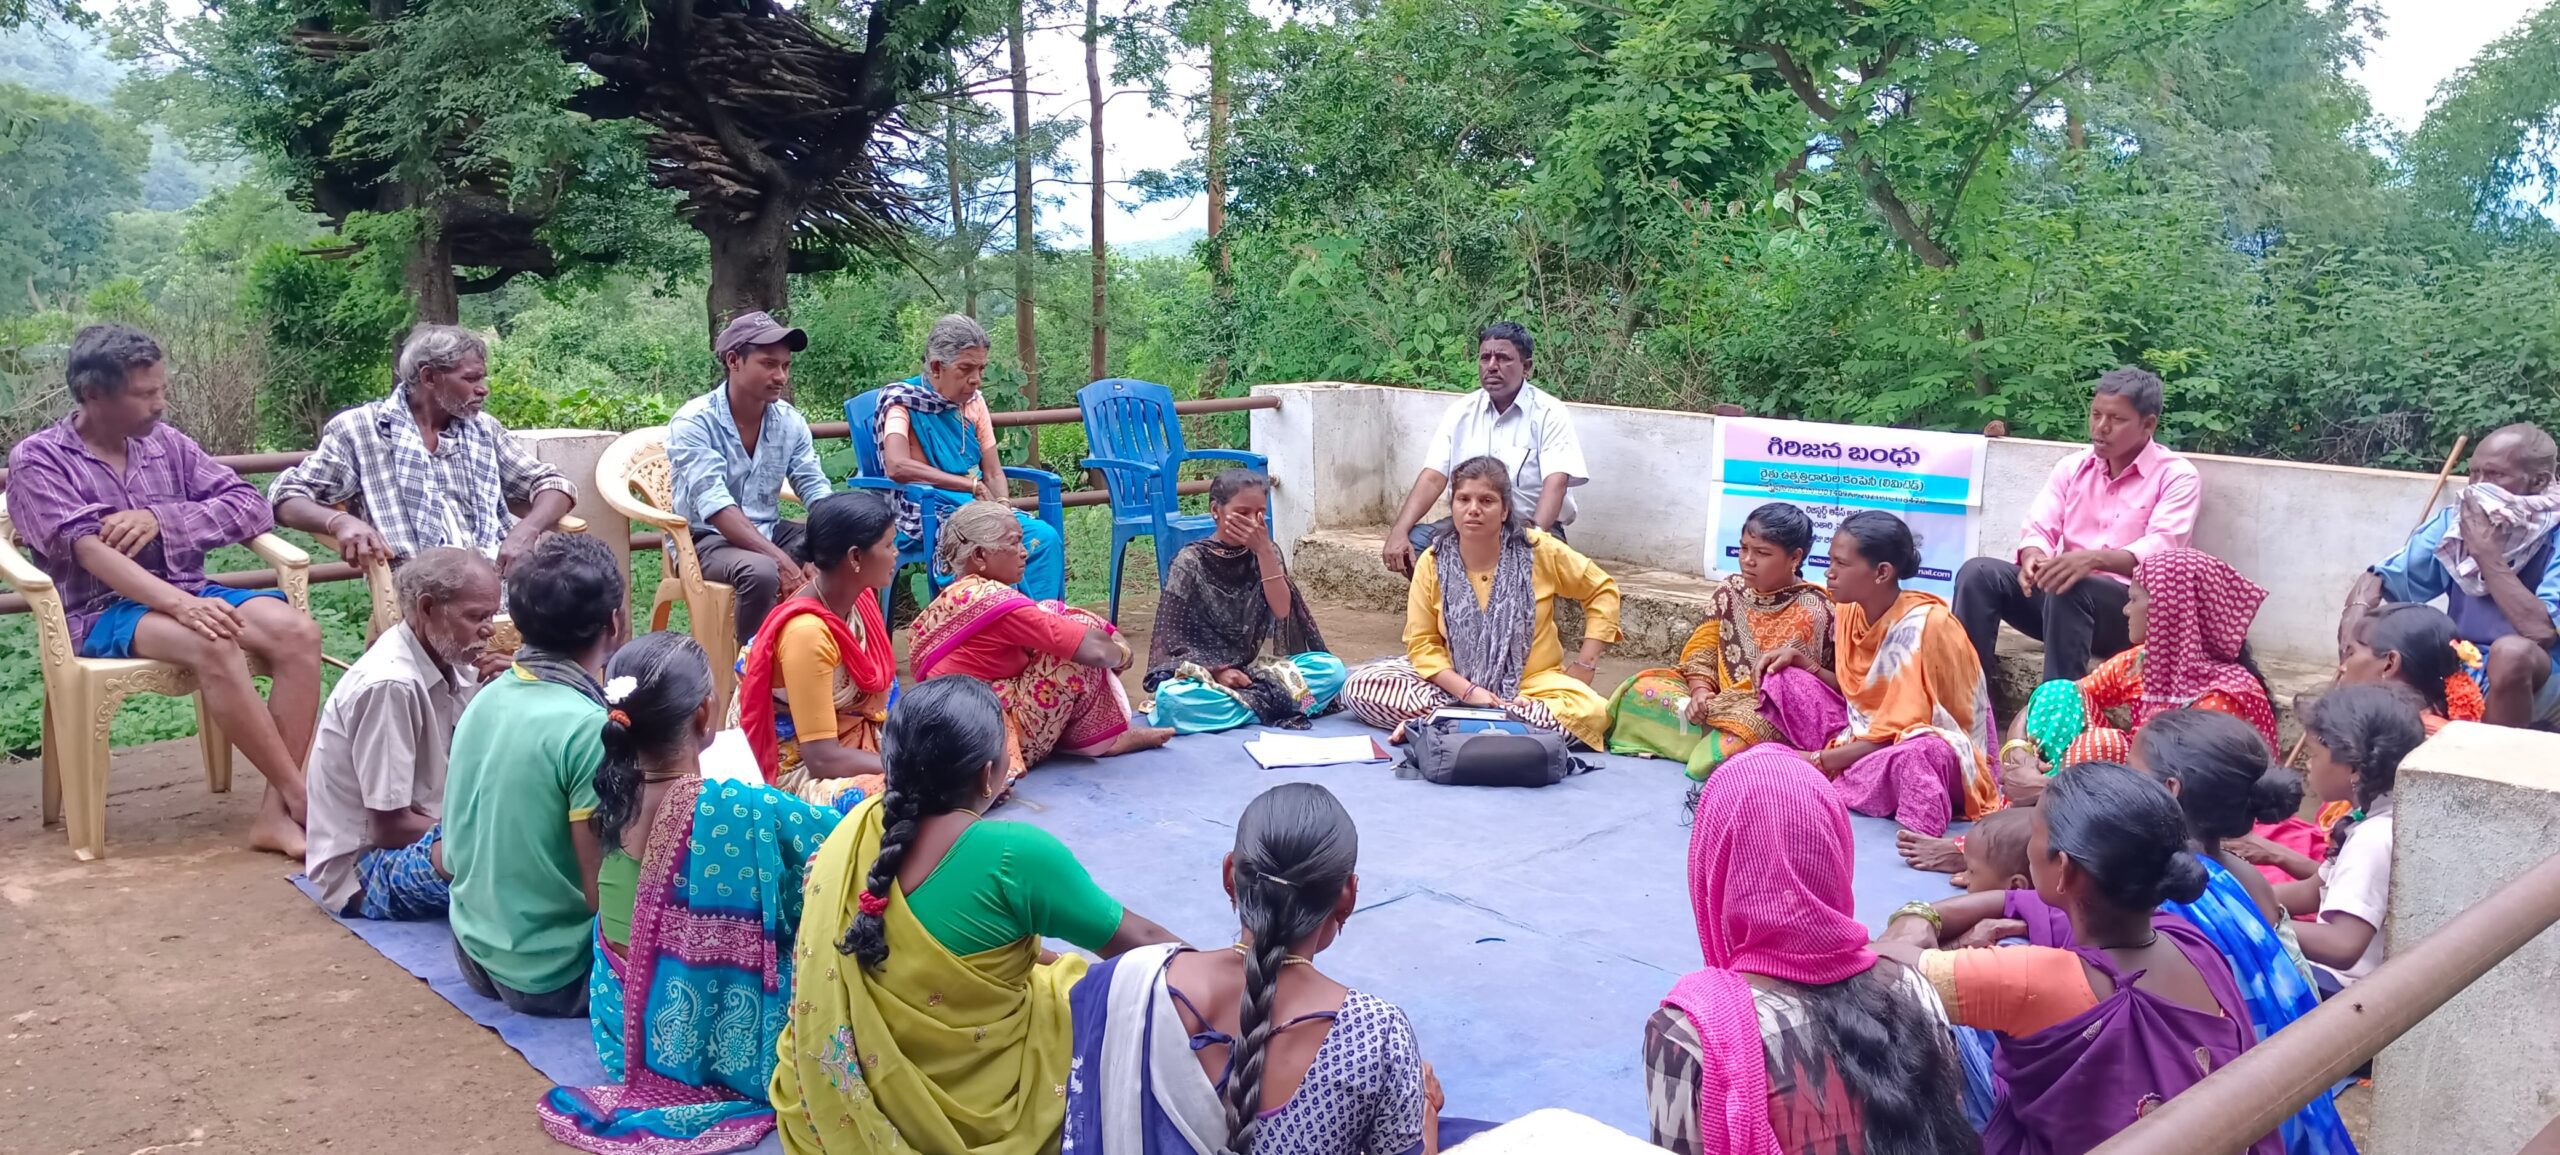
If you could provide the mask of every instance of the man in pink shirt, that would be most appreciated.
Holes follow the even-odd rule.
[[[1986,671],[1993,669],[1998,628],[2003,621],[2044,643],[2044,680],[2078,679],[2092,662],[2128,648],[2125,608],[2130,577],[2138,560],[2156,551],[2188,545],[2202,496],[2199,473],[2189,461],[2153,441],[2162,403],[2160,378],[2139,368],[2123,367],[2102,375],[2095,384],[2089,414],[2091,448],[2062,458],[2027,514],[2014,560],[1983,557],[1970,560],[1958,572],[1953,607]]]

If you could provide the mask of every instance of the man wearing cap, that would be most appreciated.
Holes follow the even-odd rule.
[[[793,354],[807,347],[805,332],[784,326],[763,311],[752,311],[733,319],[713,344],[726,376],[721,385],[681,406],[671,421],[666,450],[674,478],[676,513],[689,521],[705,579],[730,585],[735,592],[735,630],[741,647],[751,641],[783,589],[796,590],[815,575],[791,555],[805,526],[779,518],[780,493],[786,478],[804,504],[832,492],[804,416],[784,398]]]

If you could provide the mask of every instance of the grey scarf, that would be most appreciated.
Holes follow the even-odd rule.
[[[1534,553],[1524,533],[1506,528],[1487,603],[1480,608],[1457,541],[1455,528],[1446,531],[1434,542],[1435,568],[1441,584],[1443,631],[1457,672],[1506,701],[1517,696],[1534,631],[1536,598],[1532,577]]]
[[[591,673],[574,660],[551,652],[528,643],[518,650],[514,664],[539,679],[576,690],[601,707],[606,706],[603,690]]]

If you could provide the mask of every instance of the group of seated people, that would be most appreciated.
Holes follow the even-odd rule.
[[[71,414],[10,451],[10,519],[62,590],[81,655],[158,657],[196,670],[209,709],[270,783],[251,841],[300,858],[327,906],[351,918],[449,918],[457,965],[474,990],[526,1014],[590,1018],[612,1085],[555,1091],[541,1109],[551,1134],[590,1151],[731,1151],[779,1125],[790,1151],[922,1150],[1305,1151],[1437,1150],[1439,1093],[1401,1012],[1312,965],[1356,907],[1356,831],[1339,802],[1314,785],[1280,786],[1247,809],[1222,877],[1243,925],[1232,950],[1196,951],[1110,897],[1052,835],[985,815],[1051,755],[1112,756],[1248,724],[1299,728],[1337,706],[1392,731],[1455,705],[1494,709],[1588,747],[1676,760],[1696,782],[1690,872],[1705,961],[1646,1028],[1656,1141],[1677,1151],[1831,1150],[1890,1133],[1897,1149],[2083,1150],[2378,965],[2398,762],[2447,719],[2536,724],[2560,713],[2550,657],[2560,600],[2553,442],[2527,425],[2484,438],[2462,498],[2356,584],[2341,624],[2341,684],[2306,710],[2316,823],[2275,755],[2274,702],[2245,642],[2265,590],[2187,543],[2201,494],[2192,465],[2153,442],[2160,383],[2134,369],[2101,377],[2091,404],[2092,450],[2064,459],[2030,516],[2017,557],[1964,566],[1954,605],[1904,586],[1920,566],[1910,527],[1884,511],[1853,513],[1832,534],[1824,584],[1805,580],[1814,524],[1801,508],[1764,505],[1676,667],[1645,670],[1606,696],[1591,683],[1619,624],[1616,582],[1564,540],[1584,468],[1567,411],[1527,383],[1532,342],[1509,323],[1482,334],[1479,392],[1455,404],[1383,552],[1410,579],[1404,655],[1349,668],[1330,653],[1267,528],[1268,479],[1232,470],[1212,485],[1213,531],[1170,563],[1135,709],[1120,677],[1138,658],[1111,622],[1062,602],[1062,543],[1008,506],[983,397],[986,333],[963,316],[936,322],[919,376],[887,387],[876,428],[892,475],[972,498],[941,519],[934,572],[948,581],[913,621],[905,686],[884,607],[916,511],[882,492],[831,492],[800,414],[781,396],[804,334],[752,313],[715,341],[725,379],[676,414],[668,456],[707,571],[738,588],[739,694],[722,717],[708,653],[675,633],[632,638],[624,572],[601,541],[554,532],[574,489],[484,414],[487,350],[465,329],[421,325],[401,351],[393,395],[332,419],[316,452],[261,495],[160,419],[166,375],[158,346],[122,325],[84,329],[70,351]],[[348,559],[392,562],[401,613],[321,703],[318,629],[275,596],[206,582],[204,554],[281,524],[331,536]],[[1908,907],[1872,937],[1852,915],[1847,811],[1893,818],[1914,866],[1958,873],[1967,895]],[[2046,680],[1997,740],[1986,667],[2002,620],[2045,641]],[[2324,1099],[2259,1146],[2299,1154],[2352,1149]],[[702,755],[724,728],[741,732],[762,780],[705,779]],[[2109,1107],[2089,1110],[2057,1069],[2103,1072]],[[1556,599],[1581,603],[1581,638],[1568,660]],[[523,645],[490,651],[502,609]],[[1450,520],[1417,524],[1446,490]],[[1103,957],[1051,956],[1052,937]],[[781,517],[786,482],[808,518]]]

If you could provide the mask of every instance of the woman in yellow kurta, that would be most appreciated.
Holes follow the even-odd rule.
[[[1501,709],[1523,723],[1565,733],[1595,750],[1607,741],[1609,702],[1590,685],[1602,649],[1618,640],[1619,593],[1612,577],[1563,542],[1538,531],[1514,528],[1508,494],[1509,470],[1495,457],[1478,457],[1459,464],[1452,473],[1452,526],[1417,561],[1409,594],[1405,658],[1373,662],[1353,672],[1340,697],[1345,706],[1371,725],[1396,730],[1441,708],[1462,705]],[[1576,659],[1567,663],[1553,614],[1559,596],[1584,604],[1584,633]]]
[[[1069,990],[1086,970],[1082,955],[1051,956],[1040,944],[1052,936],[1107,958],[1175,936],[1110,898],[1055,836],[1029,824],[980,818],[1007,783],[1007,729],[995,692],[971,677],[930,678],[902,697],[883,729],[886,791],[861,803],[820,848],[807,873],[788,1020],[780,1032],[770,1094],[783,1147],[791,1155],[868,1155],[875,1152],[969,1152],[975,1155],[1035,1155],[1058,1151],[1072,1051]]]

